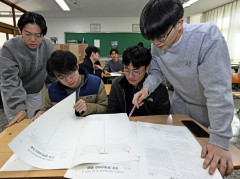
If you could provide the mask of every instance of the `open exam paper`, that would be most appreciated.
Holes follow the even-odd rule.
[[[73,107],[75,100],[75,94],[72,94],[64,100],[57,104],[42,115],[19,134],[9,145],[12,151],[24,162],[35,167],[46,169],[67,169],[79,164],[88,163],[113,162],[129,161],[138,159],[138,153],[136,150],[136,142],[137,140],[135,123],[131,123],[125,113],[115,114],[96,114],[85,117],[76,117]]]
[[[208,170],[202,169],[203,160],[200,156],[201,151],[201,147],[194,137],[185,126],[174,126],[155,124],[140,122],[130,122],[126,114],[113,114],[93,115],[83,118],[75,117],[72,107],[76,99],[74,94],[56,105],[31,124],[10,143],[9,145],[14,152],[13,156],[7,161],[0,171],[9,171],[36,170],[66,168],[68,169],[65,175],[66,178],[101,179],[136,179],[152,179],[156,178],[167,179],[218,179],[222,178],[218,170],[215,171],[214,175],[209,175]]]
[[[134,161],[117,163],[110,163],[90,164],[78,165],[71,169],[69,169],[65,175],[66,178],[71,178],[78,179],[76,178],[91,179],[141,179],[223,179],[217,169],[212,176],[208,174],[208,169],[203,169],[202,166],[204,159],[200,158],[201,147],[193,136],[185,126],[174,126],[136,122],[138,143],[140,151],[140,156],[138,161]]]

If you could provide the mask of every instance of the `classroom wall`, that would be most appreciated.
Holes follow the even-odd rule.
[[[194,24],[201,23],[202,22],[202,18],[203,14],[201,13],[199,14],[197,14],[189,17],[190,21],[189,23]]]
[[[107,17],[90,17],[88,18],[45,18],[47,23],[48,28],[48,32],[47,33],[46,38],[50,39],[50,37],[57,37],[58,39],[58,44],[64,44],[65,42],[65,32],[76,32],[81,33],[90,32],[90,24],[95,23],[101,24],[101,32],[132,32],[132,24],[139,24],[139,17],[121,17],[117,18]],[[4,45],[3,44],[6,40],[6,35],[0,33],[0,46]],[[9,18],[0,18],[0,22],[11,23],[13,19]]]
[[[49,39],[51,38],[49,37],[57,37],[58,41],[56,42],[59,44],[64,44],[65,42],[65,32],[74,32],[81,33],[90,32],[90,24],[92,23],[96,23],[101,24],[101,32],[132,32],[132,24],[139,24],[139,17],[117,17],[119,18],[113,17],[90,17],[88,18],[45,18],[47,23],[48,29],[47,35],[45,37]],[[2,33],[0,33],[0,46],[4,45],[3,44],[6,40],[6,35]],[[0,22],[2,22],[12,24],[12,19],[10,18],[0,18]]]
[[[74,32],[81,33],[90,32],[90,24],[94,23],[101,24],[101,32],[132,32],[132,24],[139,24],[139,17],[121,17],[117,18],[105,17],[101,17],[97,18],[46,18],[47,23],[48,27],[48,32],[46,36],[48,38],[53,37],[57,37],[58,39],[58,43],[61,44],[65,43],[65,32]]]

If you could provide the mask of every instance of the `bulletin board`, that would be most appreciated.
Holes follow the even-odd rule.
[[[108,56],[111,49],[111,46],[112,42],[116,42],[117,41],[118,46],[117,50],[119,51],[119,55],[122,55],[123,51],[127,48],[131,46],[136,45],[140,42],[142,42],[147,49],[149,49],[151,45],[151,42],[147,40],[142,37],[141,33],[70,33],[66,32],[65,35],[65,39],[66,45],[70,39],[72,41],[77,41],[81,43],[84,38],[84,44],[88,44],[88,46],[93,46],[94,44],[94,40],[100,40],[100,56],[105,57],[103,56]]]

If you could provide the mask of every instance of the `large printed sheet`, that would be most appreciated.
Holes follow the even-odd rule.
[[[114,178],[119,179],[123,178],[128,179],[136,178],[143,179],[165,178],[168,179],[218,179],[222,178],[218,170],[212,175],[208,175],[208,169],[202,169],[203,160],[200,156],[202,148],[190,132],[185,126],[173,126],[147,123],[143,122],[130,122],[126,114],[97,114],[79,118],[75,116],[73,107],[75,100],[75,93],[52,108],[31,124],[9,144],[10,147],[15,153],[1,169],[1,171],[10,171],[31,170],[68,168],[65,178],[108,179]]]
[[[137,129],[138,140],[142,150],[141,155],[139,170],[141,178],[139,179],[152,179],[156,178],[167,179],[221,179],[222,177],[217,169],[212,176],[208,174],[208,169],[203,169],[202,165],[204,161],[200,156],[202,148],[190,132],[185,126],[174,126],[154,124],[146,123],[142,122],[138,122]]]
[[[129,120],[126,114],[100,114],[90,115],[86,117],[76,117],[74,111],[73,107],[75,100],[75,94],[74,93],[53,107],[42,115],[17,136],[9,145],[12,150],[21,160],[30,165],[38,168],[47,169],[53,169],[70,168],[76,165],[86,163],[115,162],[129,161],[138,159],[138,153],[136,150],[136,127]]]

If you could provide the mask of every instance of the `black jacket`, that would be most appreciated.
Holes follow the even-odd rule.
[[[102,70],[98,69],[96,71],[93,67],[92,61],[88,58],[86,57],[85,56],[84,60],[79,66],[86,69],[90,75],[91,74],[92,74],[97,76],[101,78],[101,76]],[[95,64],[101,66],[99,61],[98,61],[96,62],[95,63]]]
[[[130,84],[128,82],[124,75],[115,79],[112,84],[111,89],[109,96],[108,103],[108,107],[107,112],[110,113],[125,113],[129,114],[133,106],[132,102],[133,96],[136,92],[140,91],[143,85],[143,83],[147,75],[145,77],[139,85],[135,88]],[[170,108],[170,104],[168,92],[165,85],[161,84],[155,89],[154,93],[153,91],[144,103],[138,110],[137,107],[132,115],[133,116],[154,115],[160,115],[169,114]]]

